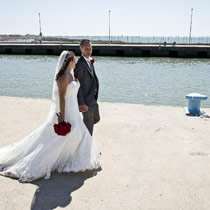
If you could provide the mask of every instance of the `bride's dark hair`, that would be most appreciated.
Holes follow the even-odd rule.
[[[60,70],[57,74],[56,77],[56,81],[63,75],[68,66],[71,61],[73,61],[75,54],[74,52],[70,51],[68,51],[66,55],[65,59],[62,66]]]

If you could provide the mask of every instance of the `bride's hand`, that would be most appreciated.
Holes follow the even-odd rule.
[[[58,123],[65,121],[64,120],[62,116],[61,117],[61,113],[56,113],[56,114],[58,118]]]
[[[79,108],[81,112],[85,112],[88,111],[88,106],[87,105],[83,105],[79,107]]]

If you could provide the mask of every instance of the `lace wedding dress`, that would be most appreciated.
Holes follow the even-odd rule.
[[[56,96],[57,92],[54,87],[54,99],[49,113],[48,120],[41,126],[19,142],[2,148],[0,148],[0,175],[3,175],[17,178],[22,182],[30,182],[42,177],[49,179],[52,171],[65,172],[76,172],[101,168],[101,158],[96,145],[84,123],[79,112],[77,98],[77,94],[80,84],[78,80],[76,81],[72,81],[67,87],[65,98],[65,120],[71,124],[71,132],[64,136],[58,136],[54,131],[53,124],[58,122],[57,121],[56,113],[59,112],[59,103],[58,96]]]

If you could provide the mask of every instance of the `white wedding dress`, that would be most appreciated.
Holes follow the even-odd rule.
[[[0,148],[0,175],[3,175],[17,178],[22,182],[30,182],[42,177],[49,179],[52,171],[65,172],[76,172],[88,170],[97,169],[101,167],[101,158],[95,143],[85,125],[79,112],[77,98],[77,94],[80,84],[78,80],[68,84],[65,99],[66,100],[65,107],[65,120],[71,124],[71,132],[65,136],[58,136],[54,131],[53,124],[57,122],[56,112],[59,112],[59,100],[53,100],[53,102],[50,113],[46,122],[41,126],[19,142],[2,148]]]

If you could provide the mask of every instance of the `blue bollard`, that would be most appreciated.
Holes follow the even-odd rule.
[[[201,113],[200,106],[201,100],[207,100],[208,97],[206,95],[202,95],[198,93],[191,93],[187,95],[186,94],[186,99],[190,100],[189,101],[188,104],[188,109],[189,113],[195,114],[199,114]]]

